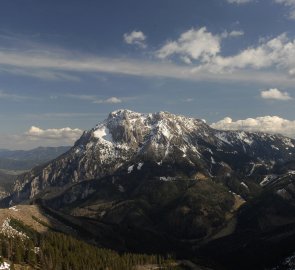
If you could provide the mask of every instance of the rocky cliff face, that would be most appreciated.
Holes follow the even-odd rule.
[[[39,167],[17,179],[14,189],[15,193],[11,198],[13,203],[32,198],[42,191],[49,187],[59,187],[85,180],[94,179],[116,174],[127,175],[135,171],[140,171],[147,164],[152,164],[153,175],[165,181],[181,178],[196,179],[205,179],[217,176],[228,176],[233,174],[247,176],[258,174],[267,174],[275,164],[289,161],[295,158],[295,141],[279,135],[272,135],[261,133],[251,133],[240,131],[219,131],[211,128],[201,120],[172,114],[167,112],[162,112],[151,114],[143,114],[125,110],[119,110],[109,114],[108,118],[91,130],[85,132],[70,150],[45,166]]]

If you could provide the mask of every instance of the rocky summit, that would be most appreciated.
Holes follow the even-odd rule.
[[[265,176],[278,162],[283,163],[293,159],[295,152],[295,141],[280,135],[271,135],[263,133],[251,133],[240,131],[223,131],[212,129],[204,121],[164,112],[149,114],[144,114],[126,110],[118,110],[109,114],[108,118],[89,131],[86,131],[70,150],[48,164],[37,168],[17,179],[14,190],[15,192],[12,198],[12,204],[27,199],[31,199],[43,190],[49,187],[62,187],[69,184],[116,174],[128,174],[140,170],[146,166],[152,166],[156,177],[160,180],[167,180],[183,178],[190,179],[202,179],[218,176],[225,176],[236,175],[242,178],[260,172]]]

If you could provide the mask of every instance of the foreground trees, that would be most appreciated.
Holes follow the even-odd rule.
[[[24,233],[26,237],[4,235],[0,233],[0,255],[5,258],[16,264],[26,264],[31,266],[35,269],[60,270],[79,270],[83,269],[92,270],[132,270],[136,265],[155,264],[166,266],[170,262],[163,257],[158,255],[132,254],[128,253],[120,255],[113,251],[106,249],[101,249],[67,235],[55,232],[48,232],[41,235],[17,220],[11,220],[10,225],[13,228]]]

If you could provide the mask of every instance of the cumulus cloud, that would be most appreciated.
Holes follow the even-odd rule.
[[[262,42],[257,46],[248,48],[233,56],[225,57],[219,55],[212,59],[213,60],[202,68],[206,68],[217,71],[232,70],[238,69],[249,68],[259,69],[272,67],[276,66],[276,68],[281,69],[287,69],[290,76],[295,66],[295,40],[290,40],[285,33],[280,35],[267,41]]]
[[[263,132],[275,134],[279,133],[289,137],[295,138],[295,121],[288,120],[277,116],[263,116],[265,117],[248,118],[244,120],[240,120],[234,121],[229,117],[227,117],[215,123],[211,124],[212,128],[223,130],[242,130],[252,132]]]
[[[289,94],[288,92],[283,92],[276,88],[271,88],[271,89],[263,91],[261,91],[261,97],[264,99],[280,100],[285,101],[291,100],[292,98]]]
[[[291,19],[295,19],[295,0],[275,0],[276,3],[285,5],[286,6],[290,8],[289,18]]]
[[[72,146],[76,140],[82,135],[83,131],[77,128],[72,129],[68,127],[64,128],[43,129],[39,127],[33,126],[30,129],[22,134],[0,134],[0,148],[15,149],[15,150],[24,149],[32,149],[41,146],[49,146],[54,147],[66,145]]]
[[[34,126],[33,126],[24,134],[28,137],[34,139],[42,139],[59,140],[63,140],[65,139],[70,141],[73,142],[78,139],[81,135],[83,131],[77,128],[73,129],[72,129],[68,127],[57,129],[56,128],[50,129],[42,129],[38,127]]]
[[[193,60],[200,60],[204,62],[209,60],[212,57],[216,55],[220,52],[220,36],[213,34],[207,31],[206,26],[199,29],[191,29],[181,34],[177,41],[169,41],[161,48],[155,53],[158,58],[164,59],[174,55],[179,55],[184,62],[189,63]]]
[[[203,63],[207,63],[208,62],[220,53],[221,47],[221,41],[226,38],[233,37],[238,37],[244,35],[244,32],[236,30],[230,32],[226,31],[220,34],[214,34],[208,31],[206,27],[201,27],[203,28],[195,29],[193,28],[181,34],[177,40],[173,41],[169,41],[156,52],[156,56],[161,59],[165,59],[174,56],[179,56],[182,61],[188,64],[190,64],[194,61],[198,60]]]
[[[137,46],[142,48],[146,48],[147,46],[145,42],[146,41],[146,37],[144,33],[141,31],[133,31],[129,33],[125,33],[123,36],[124,42],[130,45],[137,45]]]
[[[227,0],[228,3],[233,4],[244,4],[252,1],[254,0]]]

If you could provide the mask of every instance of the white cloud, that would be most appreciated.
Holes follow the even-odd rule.
[[[291,19],[295,19],[295,0],[275,0],[276,3],[285,5],[286,6],[290,8],[289,17]]]
[[[125,43],[129,44],[130,45],[136,45],[142,48],[146,48],[147,46],[145,42],[146,41],[146,37],[144,33],[141,31],[133,31],[130,33],[125,33],[123,36]]]
[[[97,100],[93,102],[95,103],[107,103],[112,104],[121,103],[122,101],[122,100],[116,97],[112,97],[102,100]]]
[[[81,135],[83,131],[77,128],[73,129],[72,129],[68,127],[57,129],[58,128],[48,129],[42,129],[38,127],[34,126],[32,126],[25,134],[27,137],[34,140],[39,139],[61,140],[68,140],[71,142],[73,142],[78,139]]]
[[[204,67],[206,68],[217,71],[231,70],[249,68],[260,69],[274,67],[280,70],[287,70],[291,75],[291,71],[295,66],[295,40],[290,40],[285,33],[267,41],[261,43],[257,46],[248,48],[233,56],[225,57],[219,55],[212,59],[213,60]]]
[[[164,59],[174,55],[179,55],[184,62],[190,63],[194,60],[208,61],[212,57],[216,55],[220,52],[220,43],[221,37],[213,34],[207,31],[206,26],[199,29],[191,29],[181,34],[177,41],[169,41],[161,48],[156,52],[156,56],[161,59]]]
[[[254,1],[252,0],[227,0],[228,3],[233,4],[243,4]]]
[[[268,90],[261,91],[261,97],[264,99],[269,99],[278,100],[287,101],[292,99],[288,92],[283,92],[276,88],[272,88]]]
[[[244,35],[244,32],[240,30],[236,30],[229,32],[225,31],[221,36],[224,38],[231,37],[239,37]]]
[[[206,27],[201,27],[203,28],[195,29],[193,28],[181,34],[177,40],[173,41],[169,41],[156,52],[156,56],[161,59],[165,59],[174,56],[179,56],[182,61],[188,64],[190,64],[194,61],[198,60],[204,63],[210,62],[210,60],[215,58],[220,52],[221,48],[221,41],[226,38],[233,37],[238,37],[244,35],[244,32],[236,30],[230,32],[224,31],[223,33],[214,35],[214,34],[208,31]]]
[[[73,145],[76,140],[81,136],[83,132],[81,129],[75,128],[73,129],[68,127],[64,128],[60,128],[44,129],[34,126],[32,126],[29,130],[22,134],[0,134],[0,148],[4,148],[17,150],[22,149],[30,149],[35,148],[39,146],[51,146],[53,147],[67,145]]]
[[[115,104],[122,103],[124,98],[124,101],[126,99],[125,98],[112,97],[104,99],[102,99],[96,96],[92,95],[80,95],[68,94],[64,96],[70,98],[82,100],[89,101],[92,103],[99,104],[104,104],[102,103],[109,104]],[[129,99],[127,98],[126,98],[127,101]]]
[[[229,117],[227,117],[220,121],[212,124],[211,127],[216,129],[225,130],[242,130],[252,132],[257,132],[257,131],[261,132],[272,133],[276,134],[277,133],[282,134],[289,137],[295,138],[295,121],[288,120],[277,116],[263,116],[265,117],[249,118],[244,120],[240,120],[234,121]]]

